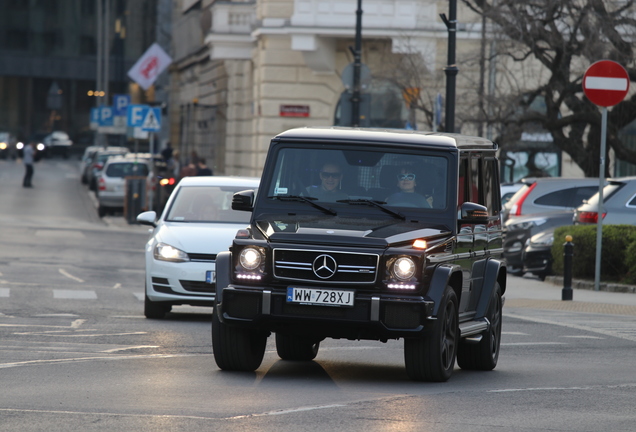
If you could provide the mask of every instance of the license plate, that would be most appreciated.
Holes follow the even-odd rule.
[[[339,290],[321,289],[292,287],[287,287],[287,303],[296,303],[308,305],[344,306],[354,306],[354,291],[350,290]]]
[[[215,271],[206,271],[206,283],[213,284],[211,283],[215,283]]]

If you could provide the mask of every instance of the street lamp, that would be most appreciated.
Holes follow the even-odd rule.
[[[456,64],[456,35],[457,13],[457,0],[449,0],[449,17],[447,18],[445,14],[439,14],[448,29],[448,63],[444,70],[447,78],[446,93],[445,122],[445,132],[454,132],[455,128],[454,124],[455,120],[455,101],[456,77],[459,71]]]

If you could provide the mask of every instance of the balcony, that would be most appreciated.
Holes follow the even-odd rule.
[[[210,49],[210,57],[212,60],[221,59],[251,59],[252,51],[254,45],[251,33],[256,21],[256,7],[255,2],[215,2],[210,8],[212,18],[210,31],[205,38],[205,43]]]

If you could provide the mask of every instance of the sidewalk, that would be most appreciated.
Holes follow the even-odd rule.
[[[634,291],[626,293],[621,292],[593,291],[593,284],[580,284],[592,289],[575,288],[577,284],[573,281],[572,300],[562,301],[562,291],[563,287],[562,278],[551,277],[544,282],[527,275],[523,277],[509,276],[507,280],[506,300],[504,308],[531,308],[607,314],[630,315],[636,315],[636,295]],[[628,290],[636,287],[627,286]],[[607,285],[603,288],[608,289]]]

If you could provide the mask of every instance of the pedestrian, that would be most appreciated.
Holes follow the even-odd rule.
[[[212,176],[213,174],[212,170],[208,167],[207,167],[205,158],[201,157],[200,157],[198,162],[197,169],[197,176]]]
[[[23,149],[23,162],[25,166],[25,173],[23,181],[23,187],[28,188],[32,188],[32,179],[34,172],[33,166],[35,157],[35,146],[33,142],[29,142]]]

